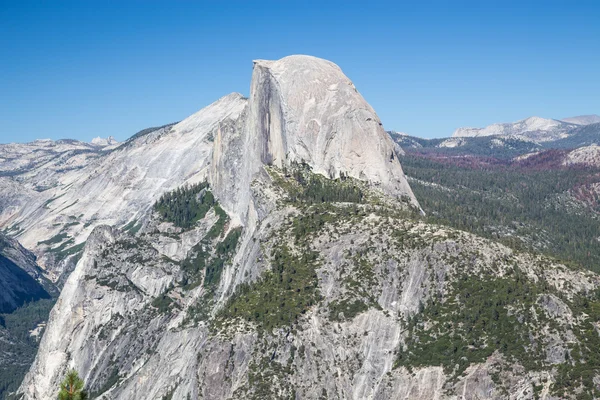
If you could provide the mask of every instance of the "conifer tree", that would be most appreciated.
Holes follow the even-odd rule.
[[[83,380],[79,377],[77,372],[73,368],[66,376],[61,385],[60,391],[58,396],[58,400],[87,400],[88,398],[87,392],[84,389],[84,384]]]

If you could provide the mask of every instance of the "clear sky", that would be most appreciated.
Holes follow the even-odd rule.
[[[39,138],[73,138],[88,141],[95,137],[112,135],[121,141],[142,129],[180,120],[234,90],[248,95],[253,58],[275,59],[292,54],[308,54],[332,60],[339,65],[378,113],[386,128],[424,137],[448,137],[456,127],[513,121],[533,115],[554,118],[585,114],[600,114],[600,1],[393,1],[216,1],[89,1],[57,1],[0,0],[0,142],[29,141]]]

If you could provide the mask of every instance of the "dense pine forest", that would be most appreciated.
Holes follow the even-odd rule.
[[[503,242],[514,248],[534,250],[600,273],[600,229],[598,193],[588,189],[592,183],[600,181],[599,171],[589,168],[570,168],[562,167],[553,162],[555,152],[550,151],[534,160],[520,163],[503,162],[474,157],[460,159],[412,154],[405,155],[401,161],[412,188],[426,214],[429,222],[444,224]]]
[[[205,181],[194,185],[181,187],[171,192],[165,193],[154,206],[156,210],[164,220],[171,222],[175,225],[182,228],[187,229],[191,227],[198,221],[203,218],[211,207],[216,203],[213,194],[207,190],[208,185]]]
[[[23,377],[27,371],[35,356],[41,336],[34,331],[40,324],[46,322],[50,311],[56,299],[41,299],[24,305],[10,313],[0,314],[0,354],[0,394],[0,398],[17,389]],[[39,328],[39,333],[43,332]]]

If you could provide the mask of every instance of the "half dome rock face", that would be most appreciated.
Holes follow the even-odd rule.
[[[414,206],[418,205],[399,163],[395,145],[383,128],[379,119],[372,107],[367,103],[337,65],[329,61],[309,56],[295,55],[277,61],[255,60],[248,105],[239,118],[221,123],[215,135],[212,163],[209,178],[213,188],[222,205],[234,219],[245,225],[251,212],[252,197],[250,187],[261,172],[264,165],[273,165],[281,168],[294,162],[304,162],[310,165],[314,172],[330,178],[339,178],[342,174],[368,182],[394,197],[406,196]]]
[[[378,185],[389,194],[409,196],[413,203],[417,203],[407,182],[394,150],[394,144],[384,130],[376,113],[358,92],[352,83],[335,63],[314,57],[297,55],[286,57],[277,61],[255,60],[250,99],[249,128],[256,132],[258,150],[263,163],[276,165],[280,167],[293,161],[299,162],[304,161],[311,165],[313,171],[335,179],[343,174]]]

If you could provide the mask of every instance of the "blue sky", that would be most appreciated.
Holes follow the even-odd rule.
[[[329,59],[339,65],[378,113],[386,128],[424,137],[448,137],[456,127],[512,121],[534,115],[555,118],[600,112],[600,1],[412,1],[408,2],[358,1],[152,1],[0,1],[0,142],[22,142],[42,138],[74,138],[87,141],[96,136],[114,135],[120,141],[145,128],[180,120],[234,90],[248,95],[253,58],[275,59],[292,54],[309,54]]]

